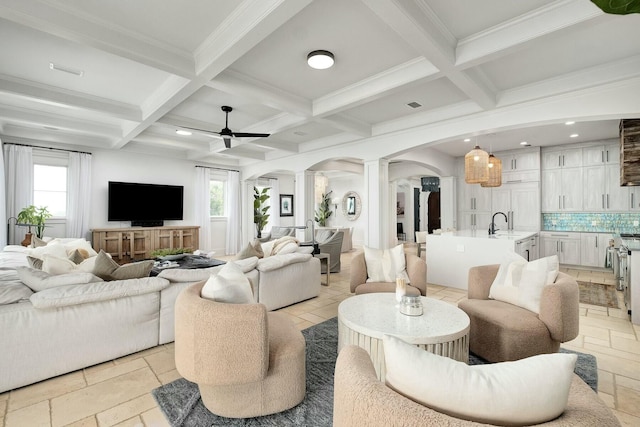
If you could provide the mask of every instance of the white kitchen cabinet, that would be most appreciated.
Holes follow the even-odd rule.
[[[640,211],[640,187],[637,187],[628,187],[628,192],[627,196],[629,211]]]
[[[488,229],[491,215],[491,188],[480,187],[480,184],[467,184],[464,180],[464,159],[462,159],[458,166],[458,173],[460,177],[458,181],[458,220],[457,229]]]
[[[609,240],[613,239],[613,235],[606,233],[581,233],[581,265],[584,266],[605,268],[605,261],[607,254],[607,249],[609,245]]]
[[[491,220],[492,213],[488,212],[474,212],[466,211],[459,214],[458,229],[463,230],[477,230],[481,232],[485,229],[488,235],[488,232],[489,227]]]
[[[542,169],[557,169],[579,167],[583,166],[583,159],[582,148],[570,148],[572,149],[556,150],[544,150],[542,154]]]
[[[502,178],[503,184],[507,183],[530,182],[540,182],[540,150],[537,146],[536,148],[518,150],[516,151],[506,151],[494,153],[502,162],[503,173]]]
[[[586,211],[627,211],[629,207],[628,187],[620,187],[620,175],[619,164],[609,164],[602,166],[590,166],[583,168],[583,177],[584,181],[583,192],[583,209]]]
[[[529,183],[519,183],[505,184],[500,187],[492,188],[492,212],[504,212],[509,218],[512,224],[507,224],[501,215],[495,217],[496,228],[504,230],[508,228],[517,230],[528,231],[538,231],[540,227],[541,210],[540,209],[540,187],[538,182],[531,182]]]
[[[556,212],[563,211],[567,212],[576,211],[582,211],[583,207],[583,193],[582,168],[563,168],[542,171],[542,183],[541,192],[542,196],[541,207],[542,212]]]
[[[608,144],[585,147],[583,149],[583,165],[588,166],[610,164],[619,164],[620,160],[620,148],[619,143]]]
[[[581,261],[581,233],[561,232],[540,232],[540,242],[544,256],[558,255],[560,264],[580,265]]]

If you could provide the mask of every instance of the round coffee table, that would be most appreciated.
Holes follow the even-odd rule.
[[[470,326],[470,320],[466,313],[455,306],[433,298],[421,297],[423,305],[423,316],[410,316],[400,313],[394,293],[370,293],[353,296],[341,302],[338,308],[338,351],[347,345],[353,344],[367,350],[373,362],[378,378],[383,382],[386,373],[382,339],[385,334],[394,336],[430,352],[468,363],[469,353],[468,337]]]

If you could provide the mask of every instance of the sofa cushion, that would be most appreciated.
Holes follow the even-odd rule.
[[[365,245],[364,250],[365,261],[367,270],[367,282],[395,282],[396,278],[400,277],[404,279],[406,283],[410,282],[409,278],[406,272],[406,263],[404,249],[403,245],[398,245],[392,248],[383,250],[366,247]]]
[[[224,265],[218,265],[220,266],[196,269],[182,269],[174,268],[162,270],[158,276],[165,278],[172,282],[197,282],[206,280],[213,274],[218,274]],[[245,259],[233,261],[245,274],[255,269],[258,262],[257,256]]]
[[[296,252],[292,253],[264,258],[259,260],[257,264],[256,269],[262,272],[266,272],[276,270],[284,267],[288,265],[301,262],[305,262],[312,258],[312,254],[305,254]]]
[[[239,253],[237,255],[235,259],[240,260],[253,257],[261,258],[265,256],[264,255],[262,248],[261,242],[257,239],[252,242],[248,243],[246,247]]]
[[[17,267],[16,270],[21,281],[35,292],[43,291],[43,290],[55,287],[76,284],[83,284],[102,281],[102,279],[90,273],[84,272],[80,272],[57,275],[51,275],[43,271],[30,268],[31,267]]]
[[[473,366],[431,353],[393,337],[384,335],[383,341],[386,366],[386,384],[399,393],[434,410],[459,418],[477,422],[502,425],[528,425],[542,423],[558,417],[566,407],[577,355],[560,353],[539,355],[516,361]]]
[[[81,285],[69,285],[52,288],[33,294],[30,299],[34,307],[41,309],[60,307],[111,300],[121,298],[157,292],[161,291],[169,286],[169,282],[165,279],[154,277],[146,278],[121,280],[106,282],[102,281]]]
[[[543,287],[555,281],[559,270],[559,264],[557,255],[543,258],[529,262],[515,253],[511,253],[506,256],[506,260],[501,264],[495,279],[491,286],[489,296],[490,298],[516,305],[536,313],[540,312],[540,303]]]
[[[249,281],[240,268],[232,261],[224,265],[217,274],[211,275],[201,290],[201,297],[224,303],[247,304],[255,302]]]
[[[121,280],[148,277],[154,264],[154,260],[149,260],[120,265],[115,262],[111,257],[101,250],[99,254],[96,257],[93,273],[104,280]]]

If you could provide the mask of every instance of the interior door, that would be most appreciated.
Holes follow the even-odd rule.
[[[440,192],[431,192],[428,197],[428,231],[431,235],[434,229],[441,229],[440,199]]]
[[[419,231],[421,230],[420,225],[420,207],[421,209],[420,202],[420,194],[421,190],[418,188],[414,188],[413,190],[414,204],[414,229],[415,231]],[[409,240],[411,241],[414,239],[410,238]],[[412,237],[415,238],[415,235]]]

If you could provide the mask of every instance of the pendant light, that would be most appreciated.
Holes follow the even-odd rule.
[[[473,150],[465,155],[465,183],[471,184],[487,182],[489,178],[488,164],[489,156],[487,152],[483,150],[476,144]]]
[[[501,160],[495,156],[491,153],[488,160],[488,182],[481,182],[481,187],[500,187],[502,183],[502,167]]]

